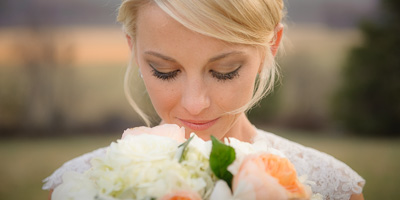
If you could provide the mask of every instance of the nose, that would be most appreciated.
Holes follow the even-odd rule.
[[[192,80],[194,79],[186,81],[186,82],[183,87],[181,103],[184,108],[189,113],[194,116],[199,114],[210,106],[210,100],[207,89],[207,85],[205,84],[204,80],[201,79],[197,80]]]

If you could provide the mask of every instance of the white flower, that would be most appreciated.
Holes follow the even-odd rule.
[[[122,140],[123,139],[128,135],[138,135],[142,134],[157,135],[161,136],[168,137],[175,140],[180,143],[181,143],[185,141],[185,131],[184,127],[179,127],[178,125],[172,124],[164,124],[152,128],[141,126],[143,127],[138,127],[125,130],[122,136]]]
[[[125,130],[122,139],[112,143],[109,147],[104,157],[92,159],[92,168],[82,174],[74,172],[68,172],[64,174],[62,184],[55,189],[52,195],[52,199],[56,200],[91,199],[104,200],[158,199],[182,191],[188,191],[200,195],[202,199],[209,199],[213,200],[222,199],[234,200],[243,199],[256,199],[256,187],[244,181],[236,181],[233,194],[225,181],[218,180],[211,170],[209,161],[212,148],[212,142],[203,140],[193,133],[191,134],[192,140],[186,145],[180,145],[184,142],[185,130],[176,125],[170,125],[166,124],[152,128],[142,127]],[[283,153],[267,146],[263,143],[251,143],[242,142],[234,138],[227,138],[224,143],[235,149],[236,160],[227,168],[233,175],[237,175],[240,165],[247,156],[262,152],[274,154],[284,157]],[[314,194],[312,199],[322,199],[322,195]],[[258,173],[253,179],[259,180]]]
[[[179,156],[183,147],[178,147],[181,143],[173,137],[164,137],[162,129],[158,129],[157,134],[125,134],[124,138],[111,144],[107,151],[105,157],[91,159],[92,168],[83,174],[73,173],[66,173],[62,183],[54,192],[52,198],[65,200],[74,199],[94,199],[94,197],[104,200],[125,199],[142,199],[159,198],[169,193],[180,190],[194,191],[199,194],[204,198],[209,196],[214,185],[213,175],[209,167],[208,159],[209,151],[206,142],[197,137],[193,138],[193,144],[190,143],[184,153],[184,159],[179,163]],[[182,129],[175,129],[180,132]]]
[[[154,135],[142,134],[140,135],[127,135],[124,139],[120,140],[116,143],[112,143],[104,159],[95,159],[92,163],[93,168],[90,173],[92,178],[94,178],[99,189],[104,194],[115,197],[122,198],[133,198],[142,199],[151,195],[157,199],[169,191],[179,187],[190,188],[190,173],[182,167],[174,157],[177,151],[179,143],[175,140],[170,138]]]
[[[195,190],[200,192],[204,198],[208,198],[211,193],[214,186],[215,178],[210,168],[209,163],[209,157],[211,150],[211,141],[205,141],[200,138],[196,135],[192,133],[190,137],[193,137],[189,143],[183,155],[182,165],[189,171],[192,176],[194,182],[195,182],[194,186]]]
[[[238,187],[236,189],[233,194],[232,194],[231,190],[225,181],[219,180],[216,184],[212,193],[209,200],[256,200],[256,196],[252,185],[250,184],[246,184],[245,182],[239,183]]]
[[[211,141],[205,141],[197,136],[196,134],[192,133],[191,135],[192,139],[188,146],[188,148],[193,148],[200,152],[206,159],[209,159],[210,153],[211,153],[212,145]]]

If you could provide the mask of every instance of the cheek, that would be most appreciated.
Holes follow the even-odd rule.
[[[168,114],[174,107],[179,101],[177,91],[179,91],[178,85],[176,85],[169,83],[160,83],[160,81],[155,79],[156,78],[149,77],[148,79],[144,79],[145,85],[150,98],[153,105],[156,111],[161,118],[165,118]]]
[[[216,87],[214,92],[216,95],[215,103],[216,103],[225,111],[231,111],[239,108],[243,106],[250,101],[253,95],[255,76],[240,76],[239,79],[231,83],[228,82],[219,86],[220,87]]]

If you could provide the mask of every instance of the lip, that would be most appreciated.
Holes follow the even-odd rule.
[[[215,124],[218,120],[220,118],[218,118],[211,120],[192,120],[180,119],[178,118],[186,127],[191,129],[195,131],[200,131],[205,130],[209,128]]]

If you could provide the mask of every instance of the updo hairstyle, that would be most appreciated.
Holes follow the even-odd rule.
[[[259,74],[256,82],[253,96],[251,100],[240,108],[228,113],[235,113],[247,111],[272,90],[279,75],[271,49],[271,45],[274,44],[278,26],[281,22],[285,14],[283,0],[122,0],[117,19],[122,24],[124,32],[135,41],[136,35],[136,27],[138,11],[144,6],[151,4],[155,4],[170,16],[187,28],[198,33],[230,43],[237,44],[251,45],[260,48],[264,54],[264,58],[263,67]],[[126,71],[124,85],[125,93],[130,103],[134,109],[143,119],[149,127],[150,121],[147,116],[138,106],[132,98],[131,92],[129,90],[129,78],[132,72],[132,60]]]

